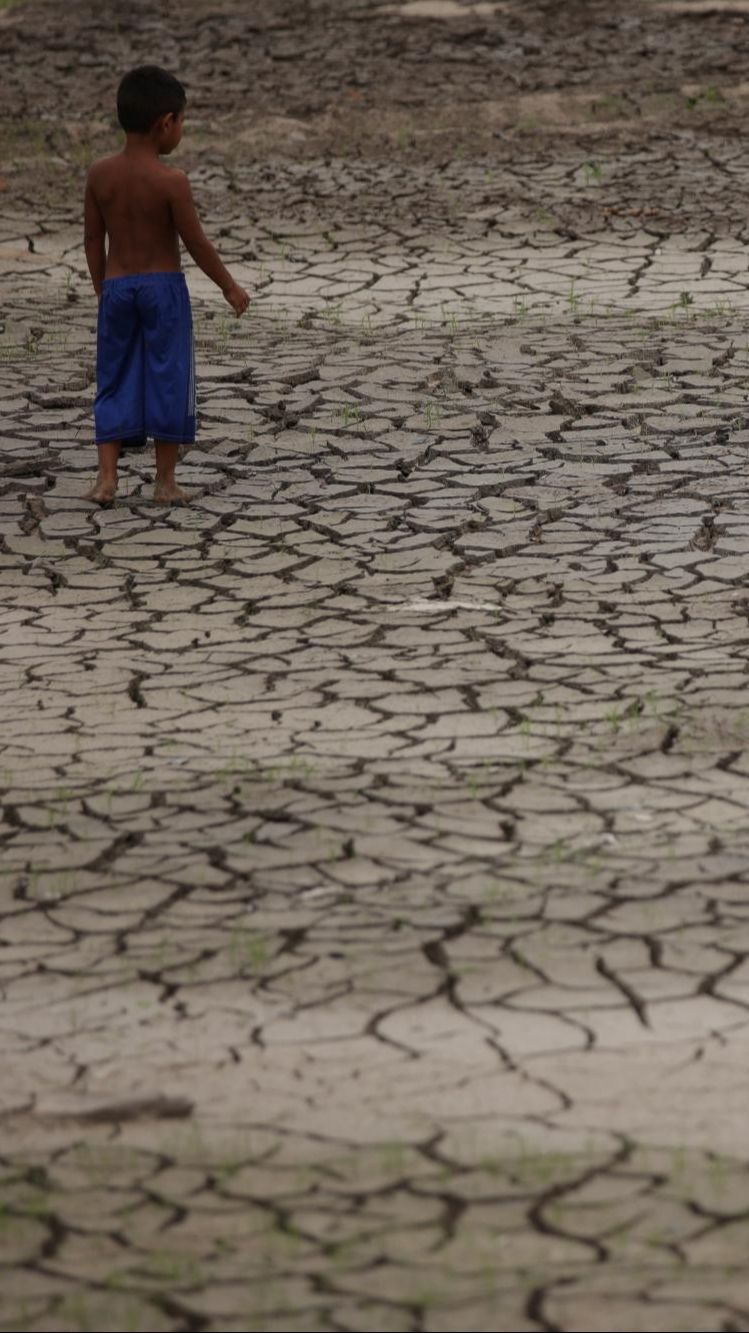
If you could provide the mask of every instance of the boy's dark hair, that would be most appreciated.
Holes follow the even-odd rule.
[[[186,93],[182,84],[164,69],[154,65],[142,65],[128,72],[121,81],[117,93],[117,111],[120,124],[126,132],[147,133],[159,117],[171,111],[176,117],[184,108],[186,103]]]

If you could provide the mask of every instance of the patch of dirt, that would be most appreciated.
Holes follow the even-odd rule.
[[[401,5],[370,0],[222,0],[208,7],[203,0],[167,1],[156,8],[143,0],[125,6],[83,0],[71,9],[51,0],[23,0],[3,14],[3,44],[0,53],[0,145],[7,194],[35,200],[41,189],[54,205],[78,198],[87,163],[118,141],[113,97],[122,72],[148,58],[164,65],[182,77],[189,91],[188,134],[179,161],[243,165],[275,158],[300,162],[335,156],[389,163],[406,172],[416,162],[436,165],[470,156],[503,166],[536,157],[543,162],[654,147],[678,157],[685,143],[708,146],[731,136],[743,120],[746,99],[745,4],[654,4],[568,3],[544,0],[465,4],[462,0],[415,0]],[[654,189],[647,179],[627,186],[627,203],[648,206]]]

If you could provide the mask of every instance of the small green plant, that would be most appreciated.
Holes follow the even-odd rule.
[[[706,316],[717,319],[734,315],[736,312],[736,307],[729,299],[720,297],[715,300],[715,304],[705,311]]]
[[[392,1142],[383,1145],[381,1152],[382,1160],[382,1167],[387,1173],[397,1175],[403,1174],[406,1160],[406,1151],[407,1145],[397,1142]]]
[[[730,1180],[735,1165],[730,1159],[721,1154],[710,1152],[707,1157],[709,1178],[712,1187],[717,1194],[723,1192]]]
[[[516,887],[511,884],[506,884],[499,880],[488,882],[483,891],[483,897],[484,901],[488,906],[501,900],[511,900]]]
[[[362,414],[360,404],[355,404],[343,403],[341,410],[341,422],[344,428],[348,427],[350,421],[360,424],[362,420]]]
[[[693,95],[685,98],[687,109],[692,110],[697,108],[702,104],[706,104],[712,106],[726,103],[725,99],[721,91],[713,85],[709,86]]]
[[[229,956],[233,967],[242,975],[246,969],[252,972],[257,972],[261,970],[268,960],[269,956],[268,944],[264,938],[256,933],[237,927],[232,933],[229,946]]]
[[[605,717],[610,726],[611,730],[616,734],[619,732],[623,716],[623,712],[613,707],[605,714]]]
[[[236,751],[232,751],[231,755],[227,757],[223,765],[215,771],[215,776],[219,781],[224,781],[240,772],[247,772],[248,768],[252,767],[253,762],[244,755],[237,755]]]
[[[198,1286],[203,1285],[205,1279],[197,1262],[190,1256],[177,1254],[173,1252],[163,1251],[149,1254],[143,1266],[143,1271],[147,1277],[183,1285]]]
[[[554,224],[556,221],[554,214],[547,208],[542,206],[535,209],[532,214],[533,220],[539,223],[546,224]]]
[[[123,1321],[123,1325],[124,1333],[141,1333],[147,1326],[144,1322],[144,1313],[136,1303],[132,1302],[126,1308]]]
[[[228,314],[222,313],[215,317],[214,325],[218,334],[218,346],[220,351],[225,350],[229,337],[231,326],[231,320]]]
[[[429,431],[441,419],[442,413],[442,409],[440,405],[428,399],[422,406],[426,427]]]
[[[583,164],[583,176],[586,187],[593,183],[600,185],[604,176],[604,171],[602,167],[599,163],[592,161],[588,161]]]
[[[567,297],[567,303],[570,311],[573,315],[577,314],[582,299],[577,293],[575,289],[575,282],[574,278],[570,280],[570,285]]]

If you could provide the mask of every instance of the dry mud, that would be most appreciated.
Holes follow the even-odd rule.
[[[44,1330],[638,1330],[667,1333],[749,1329],[746,1090],[749,989],[747,682],[749,534],[745,214],[749,155],[741,139],[749,7],[741,3],[545,4],[377,3],[55,4],[31,0],[0,13],[3,164],[0,198],[0,548],[2,873],[0,877],[0,1328]],[[179,163],[189,168],[207,229],[255,300],[241,323],[190,265],[198,344],[200,436],[180,467],[192,506],[167,512],[151,503],[152,451],[126,450],[118,503],[101,511],[79,498],[91,476],[95,309],[80,240],[80,188],[88,159],[114,142],[109,105],[120,70],[147,57],[171,66],[190,84],[190,119]]]

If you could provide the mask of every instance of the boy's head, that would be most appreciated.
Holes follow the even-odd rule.
[[[124,76],[120,83],[117,94],[117,109],[119,122],[126,133],[147,134],[162,120],[169,127],[179,121],[186,105],[186,92],[180,81],[159,66],[143,65],[132,70]]]

